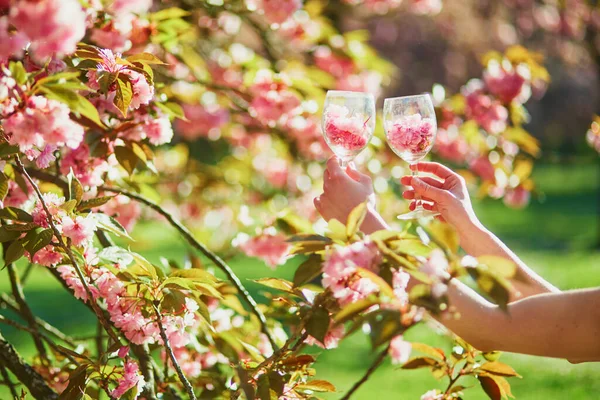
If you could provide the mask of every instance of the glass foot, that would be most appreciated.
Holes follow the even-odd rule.
[[[410,220],[428,218],[432,218],[436,216],[441,215],[437,212],[423,209],[416,209],[416,210],[406,213],[397,216],[397,219],[402,220]]]

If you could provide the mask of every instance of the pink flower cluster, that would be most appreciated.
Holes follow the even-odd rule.
[[[119,380],[118,385],[111,393],[112,397],[117,399],[124,395],[126,392],[135,387],[137,388],[137,394],[141,393],[145,384],[145,380],[140,371],[137,363],[130,359],[127,359],[124,365],[122,378]],[[136,395],[133,399],[137,399],[138,396]]]
[[[481,127],[491,134],[497,134],[501,133],[506,129],[508,120],[508,110],[497,100],[495,100],[490,96],[483,93],[483,87],[480,81],[474,80],[465,87],[464,94],[466,102],[466,106],[465,113],[468,119],[472,119],[478,123]]]
[[[60,165],[61,173],[66,176],[71,170],[83,186],[90,187],[96,187],[104,184],[104,174],[108,172],[110,168],[108,162],[100,158],[91,156],[89,148],[87,144],[83,143],[75,149],[67,151],[62,158]]]
[[[586,134],[586,139],[589,145],[600,154],[600,119],[595,120]]]
[[[441,249],[434,249],[427,260],[421,266],[420,271],[428,275],[432,280],[433,284],[431,288],[431,293],[434,298],[439,298],[445,295],[447,291],[447,286],[444,282],[451,276],[448,272],[449,265],[444,253]]]
[[[319,46],[315,51],[313,55],[314,61],[317,67],[338,79],[345,77],[354,73],[356,69],[354,62],[349,58],[332,52],[331,48],[327,46]]]
[[[358,273],[358,268],[362,268],[376,273],[379,269],[379,265],[381,257],[375,244],[370,242],[365,242],[361,241],[334,250],[327,255],[322,268],[323,274],[322,283],[324,287],[330,290],[341,306],[346,305],[364,298],[370,294],[378,292],[379,288],[374,282],[365,277],[361,277]]]
[[[499,99],[502,103],[507,104],[514,100],[519,103],[523,103],[527,101],[531,94],[531,88],[528,81],[529,77],[525,76],[525,72],[512,68],[508,69],[504,66],[500,66],[497,62],[489,62],[483,76],[485,84],[489,91]]]
[[[411,343],[404,340],[402,335],[398,335],[391,340],[389,350],[388,352],[392,360],[392,364],[404,364],[409,359],[412,349]]]
[[[285,263],[289,257],[289,252],[291,248],[290,244],[286,242],[286,237],[281,234],[269,232],[263,232],[262,234],[248,239],[239,244],[240,249],[247,255],[251,257],[256,257],[261,259],[272,268]]]
[[[282,75],[275,75],[269,70],[260,70],[257,74],[254,82],[249,91],[254,95],[250,105],[250,111],[261,123],[273,126],[280,122],[285,123],[298,109],[300,105],[300,100],[297,95],[289,90],[290,83],[286,77]]]
[[[75,52],[77,43],[85,36],[85,14],[78,0],[48,0],[40,1],[16,0],[11,4],[8,15],[8,21],[4,18],[0,19],[0,58],[7,58],[11,56],[20,57],[23,46],[27,40],[31,43],[29,49],[37,60],[46,60],[52,56],[61,57]],[[8,26],[9,22],[17,29],[18,33],[8,34]]]
[[[295,141],[299,152],[302,156],[310,160],[324,160],[326,156],[327,145],[321,133],[320,122],[313,116],[304,116],[298,115],[291,119],[287,125],[287,132]]]
[[[518,186],[518,187],[507,190],[504,196],[503,200],[504,204],[512,208],[521,209],[528,205],[531,195],[530,191],[526,189],[522,186]]]
[[[436,154],[445,159],[453,162],[459,164],[465,163],[470,150],[469,146],[463,136],[459,134],[458,129],[454,126],[448,130],[439,128],[436,138],[434,150]]]
[[[302,8],[302,0],[287,0],[283,1],[279,0],[254,0],[247,2],[255,9],[260,10],[264,13],[265,17],[269,23],[279,25],[290,19],[295,12]]]
[[[433,389],[423,394],[420,398],[420,400],[442,400],[445,396],[436,389]]]
[[[110,3],[106,10],[108,18],[105,24],[92,30],[90,38],[96,44],[101,47],[110,49],[114,51],[124,51],[129,49],[136,40],[136,36],[143,30],[144,23],[139,19],[137,15],[146,14],[152,5],[152,0],[117,0]]]
[[[88,85],[95,90],[100,90],[99,80],[103,73],[111,73],[127,75],[128,79],[132,86],[133,95],[130,105],[130,109],[137,109],[142,105],[149,104],[154,95],[154,87],[148,83],[144,75],[136,71],[129,69],[125,65],[119,64],[117,59],[121,57],[121,54],[115,53],[108,49],[101,49],[100,54],[102,60],[97,66],[96,70],[87,71]],[[116,92],[116,86],[114,83],[109,89],[106,97],[113,98]]]
[[[318,340],[312,336],[309,335],[304,342],[310,345],[314,345],[320,347],[324,349],[330,349],[337,348],[340,340],[344,337],[345,333],[344,324],[337,324],[337,325],[332,322],[325,336],[323,343]]]
[[[174,354],[184,374],[189,378],[195,378],[199,376],[203,370],[210,368],[219,362],[219,356],[210,351],[199,352],[185,347],[182,347],[174,349]],[[168,356],[164,353],[163,358]]]
[[[411,0],[411,4],[410,8],[413,13],[420,15],[434,15],[440,13],[443,7],[442,0]]]
[[[216,137],[220,136],[220,129],[230,120],[230,116],[228,110],[223,108],[216,104],[210,105],[200,105],[182,104],[184,114],[188,121],[178,119],[175,123],[176,131],[187,140],[194,140],[198,138],[207,136]]]
[[[6,132],[9,136],[9,142],[16,145],[32,159],[41,157],[39,164],[47,166],[48,162],[48,145],[50,150],[50,157],[53,150],[59,147],[66,146],[70,148],[77,148],[83,140],[84,134],[83,127],[71,120],[69,116],[70,112],[69,107],[60,102],[40,96],[33,96],[28,99],[24,108],[15,113],[5,120],[3,124]]]
[[[140,141],[147,139],[153,145],[158,146],[170,142],[173,137],[173,130],[169,118],[160,111],[156,110],[155,115],[139,113],[135,115],[136,125],[120,134],[121,137],[134,141]]]
[[[324,111],[325,115],[324,129],[328,140],[333,149],[337,148],[349,153],[355,153],[361,151],[367,145],[370,134],[367,124],[368,120],[363,116],[358,114],[350,116],[350,111],[347,107],[334,104],[329,104]]]
[[[425,155],[432,146],[435,138],[436,130],[436,121],[430,118],[424,118],[419,114],[402,117],[390,122],[386,128],[388,141],[393,150],[401,154],[406,154],[418,156]]]

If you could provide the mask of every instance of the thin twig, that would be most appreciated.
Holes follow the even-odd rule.
[[[66,335],[55,327],[42,319],[38,317],[35,317],[35,320],[39,328],[52,335],[69,345],[73,347],[77,345],[74,339]],[[0,303],[18,313],[19,311],[17,304],[5,293],[0,293]]]
[[[48,222],[58,242],[59,247],[66,253],[80,280],[87,294],[91,307],[108,334],[115,343],[120,343],[119,339],[112,330],[104,315],[96,303],[93,295],[85,278],[81,269],[78,264],[70,247],[65,244],[61,235],[53,221],[53,217],[47,206],[42,194],[38,186],[33,180],[22,163],[18,155],[15,155],[15,160],[17,168],[21,174],[25,176],[25,177],[33,188],[46,214]]]
[[[253,313],[258,319],[261,326],[261,331],[266,335],[274,350],[278,349],[276,342],[270,333],[267,326],[267,321],[263,313],[259,310],[258,305],[237,276],[229,266],[217,255],[208,249],[206,246],[195,239],[189,230],[178,221],[169,213],[157,204],[142,196],[123,189],[103,186],[98,190],[121,194],[146,205],[167,219],[170,224],[195,248],[201,252],[215,264],[220,269],[224,272],[227,277],[239,291],[243,299],[250,308]]]
[[[193,388],[190,383],[185,376],[178,362],[170,345],[167,337],[166,332],[162,323],[162,317],[160,312],[157,306],[153,304],[154,311],[157,318],[157,323],[159,327],[162,340],[163,340],[165,348],[181,382],[185,388],[191,400],[196,400],[196,397]]]
[[[18,399],[18,395],[16,390],[15,385],[10,378],[6,369],[4,365],[0,365],[0,372],[6,385],[8,386],[11,393],[11,395],[14,399]]]
[[[340,400],[348,400],[369,378],[381,364],[387,355],[389,350],[389,346],[387,346],[377,357],[363,376],[360,380],[355,383],[352,387]]]
[[[0,333],[0,365],[4,366],[21,382],[29,389],[31,395],[37,399],[54,400],[58,400],[58,394],[51,389],[40,374],[33,369],[30,365],[26,363],[10,343],[6,341]]]
[[[19,276],[16,272],[13,263],[7,265],[7,269],[11,285],[13,296],[17,303],[21,314],[27,323],[32,330],[32,336],[35,346],[39,353],[43,363],[47,366],[49,363],[48,356],[40,335],[37,324],[35,320],[35,317],[25,299]]]
[[[26,282],[29,277],[34,265],[34,264],[30,262],[25,269],[25,270],[20,278],[22,287],[23,286],[25,286]]]

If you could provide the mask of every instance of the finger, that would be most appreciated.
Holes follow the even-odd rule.
[[[415,165],[411,165],[412,170],[416,170],[433,174],[443,179],[448,178],[452,176],[459,176],[449,168],[439,163],[431,162],[420,162]]]
[[[443,186],[444,182],[442,182],[434,178],[428,177],[418,177],[428,184],[437,188],[443,188]],[[401,179],[401,183],[406,186],[412,186],[412,184],[411,184],[413,176],[403,176]]]
[[[362,173],[353,167],[348,166],[346,170],[347,174],[354,180],[362,184],[368,185],[372,184],[372,181],[370,176],[366,174]]]
[[[318,212],[321,213],[321,202],[320,195],[319,197],[315,197],[313,200],[314,205]]]
[[[328,169],[327,168],[324,172],[324,176],[323,174],[324,181],[326,181],[330,179],[331,179],[331,175]]]
[[[444,190],[435,187],[427,183],[420,178],[412,178],[412,186],[415,192],[423,198],[428,198],[435,202],[442,202],[446,200],[450,196],[448,192]]]
[[[327,170],[329,171],[331,178],[344,175],[343,171],[337,158],[338,157],[332,156],[327,162]]]
[[[406,199],[411,200],[415,199],[415,194],[414,190],[407,190],[401,195]],[[421,197],[419,200],[431,202],[433,203],[435,201],[433,200],[425,197]]]

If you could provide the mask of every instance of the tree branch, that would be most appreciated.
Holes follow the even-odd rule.
[[[179,378],[186,390],[191,400],[196,400],[196,397],[193,388],[190,383],[185,376],[179,364],[169,343],[164,327],[162,323],[162,317],[158,308],[154,303],[153,305],[154,310],[157,318],[157,323],[159,327],[161,336],[162,340],[163,338],[164,345],[171,361],[173,364]]]
[[[21,314],[29,326],[32,330],[32,336],[35,346],[39,353],[43,363],[47,364],[49,363],[48,356],[46,349],[42,341],[34,315],[26,302],[21,284],[20,279],[14,268],[14,264],[11,263],[7,265],[8,274],[10,279],[13,296],[17,303]],[[7,246],[3,244],[5,250]]]
[[[0,372],[3,378],[4,382],[9,388],[10,391],[13,398],[17,400],[18,396],[15,386],[15,385],[11,380],[11,379],[4,365],[0,365]]]
[[[153,366],[152,365],[150,352],[147,344],[141,345],[131,344],[130,347],[139,362],[141,372],[144,377],[145,383],[141,396],[142,396],[148,399],[152,399],[156,398],[155,389],[155,383]]]
[[[355,383],[352,387],[340,400],[348,400],[369,378],[381,364],[387,355],[389,350],[389,344],[377,357],[369,368],[360,380]]]
[[[121,194],[146,205],[167,219],[170,224],[195,248],[201,252],[215,264],[220,269],[221,269],[238,290],[244,300],[250,308],[252,312],[258,319],[261,326],[261,331],[266,335],[274,350],[279,349],[268,329],[266,319],[263,313],[258,309],[258,305],[233,271],[220,257],[211,251],[203,244],[196,240],[188,229],[184,226],[160,206],[148,199],[142,196],[123,189],[103,186],[98,190]]]
[[[7,342],[0,333],[0,364],[7,368],[14,376],[28,388],[32,396],[37,399],[52,400],[58,400],[58,394],[49,387],[42,376],[23,360],[11,344]]]
[[[65,244],[61,235],[53,221],[53,217],[47,206],[40,190],[27,171],[21,161],[18,155],[15,155],[15,160],[17,168],[22,175],[26,178],[33,188],[46,214],[48,222],[58,242],[59,247],[66,253],[80,280],[87,294],[91,307],[108,334],[115,343],[120,343],[119,339],[112,330],[105,317],[95,301],[92,293],[81,269],[78,264],[70,247]]]

